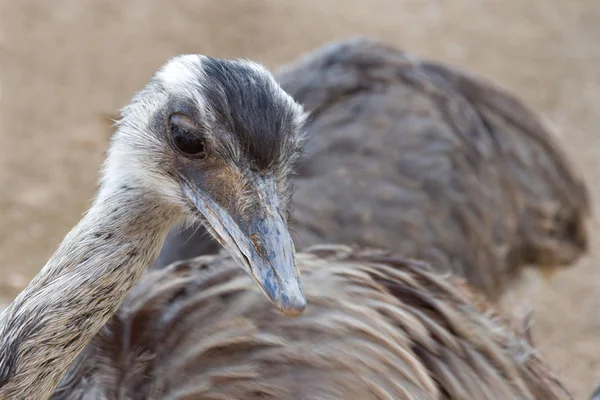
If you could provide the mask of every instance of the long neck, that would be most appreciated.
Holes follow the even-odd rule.
[[[147,196],[140,195],[135,189],[120,185],[116,191],[102,191],[86,215],[66,237],[46,265],[0,317],[0,399],[44,399],[50,396],[72,361],[117,309],[144,270],[156,257],[172,221],[169,213],[160,213]]]

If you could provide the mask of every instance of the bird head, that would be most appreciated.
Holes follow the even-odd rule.
[[[306,115],[302,107],[287,94],[264,67],[247,60],[226,60],[197,55],[184,55],[172,59],[155,74],[146,87],[135,95],[129,105],[122,110],[107,158],[102,181],[105,186],[125,181],[143,190],[148,199],[156,202],[158,208],[188,222],[200,221],[210,233],[254,280],[273,303],[287,315],[298,315],[305,309],[306,303],[295,262],[294,245],[288,230],[287,219],[290,211],[291,179],[295,164],[301,154],[303,139],[302,128]]]

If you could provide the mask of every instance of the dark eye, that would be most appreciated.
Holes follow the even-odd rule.
[[[169,124],[169,129],[174,145],[182,152],[187,155],[197,158],[202,158],[206,155],[205,142],[201,130],[193,122],[189,117],[183,115],[175,114],[170,117]]]

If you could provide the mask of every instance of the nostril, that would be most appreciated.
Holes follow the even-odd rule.
[[[255,233],[252,233],[250,236],[252,244],[255,250],[259,257],[263,257],[263,249],[259,239],[259,235]]]

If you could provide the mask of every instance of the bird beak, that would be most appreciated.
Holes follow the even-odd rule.
[[[207,194],[187,183],[182,183],[182,189],[207,221],[215,238],[256,282],[261,289],[280,311],[287,315],[294,316],[301,314],[306,309],[306,299],[303,292],[298,271],[295,264],[295,248],[286,224],[279,211],[275,180],[271,177],[258,179],[256,189],[260,204],[260,211],[246,223],[237,223],[231,215]]]

